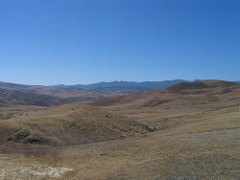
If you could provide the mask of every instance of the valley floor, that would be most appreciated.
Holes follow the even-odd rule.
[[[240,175],[240,106],[236,105],[227,107],[217,108],[209,110],[203,109],[168,110],[146,109],[130,109],[122,111],[126,115],[150,126],[158,130],[151,133],[134,136],[119,140],[82,145],[55,147],[46,147],[46,149],[29,149],[29,151],[18,153],[9,153],[7,149],[0,154],[0,180],[5,179],[77,179],[180,179],[239,179]]]

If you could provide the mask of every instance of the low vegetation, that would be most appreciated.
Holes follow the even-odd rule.
[[[91,103],[102,107],[95,107],[80,103],[63,105],[44,109],[32,110],[22,113],[18,112],[9,118],[0,120],[0,178],[14,179],[18,178],[25,179],[134,179],[238,179],[240,175],[240,126],[239,85],[224,82],[208,81],[197,84],[180,84],[165,90],[107,99]]]
[[[50,110],[43,110],[36,112],[30,112],[21,116],[17,116],[9,121],[0,121],[0,125],[1,129],[0,133],[2,142],[8,141],[29,144],[56,145],[70,145],[88,143],[98,142],[117,139],[139,134],[151,132],[153,130],[147,126],[132,120],[123,115],[109,112],[100,108],[81,105],[73,104],[65,106],[65,105],[53,108]]]

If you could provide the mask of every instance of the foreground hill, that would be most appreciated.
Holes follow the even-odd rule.
[[[208,80],[209,81],[193,82],[186,82],[175,85],[163,90],[147,92],[143,93],[138,93],[130,95],[120,96],[101,100],[91,103],[92,105],[105,106],[111,107],[112,106],[120,107],[124,108],[128,107],[135,108],[147,107],[152,108],[174,108],[185,107],[200,106],[204,106],[208,104],[216,105],[220,103],[239,103],[240,95],[240,85],[236,84],[236,83],[224,81]]]
[[[106,111],[96,107],[85,106],[78,104],[71,104],[67,105],[63,105],[58,107],[54,107],[45,110],[33,111],[21,114],[10,119],[0,121],[0,142],[4,142],[8,141],[29,144],[59,145],[68,145],[88,143],[98,142],[122,138],[127,136],[150,132],[152,130],[146,126],[136,122],[124,116]]]

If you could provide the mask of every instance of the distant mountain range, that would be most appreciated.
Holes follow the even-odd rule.
[[[56,85],[51,86],[51,87],[61,89],[77,89],[90,90],[103,93],[118,93],[129,94],[137,92],[148,91],[159,90],[164,89],[177,84],[184,82],[197,82],[202,80],[186,81],[188,80],[175,79],[177,80],[154,81],[137,82],[125,81],[120,81],[106,82],[102,82],[85,85],[80,84],[72,85],[66,85],[62,84]],[[240,81],[236,81],[234,82],[240,84]]]
[[[135,82],[125,81],[102,82],[92,84],[84,85],[80,84],[72,85],[63,85],[63,84],[51,86],[51,87],[61,89],[78,89],[91,90],[104,93],[121,93],[128,94],[136,92],[147,91],[158,90],[163,89],[182,82],[187,82],[186,80],[182,80],[178,79],[176,80],[156,81]]]

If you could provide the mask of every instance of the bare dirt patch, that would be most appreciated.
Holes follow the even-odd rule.
[[[46,165],[21,163],[16,162],[12,162],[8,160],[4,159],[6,160],[0,160],[0,170],[1,168],[0,175],[0,179],[32,179],[32,178],[36,179],[55,178],[59,178],[68,172],[73,171],[73,169],[69,167],[62,167]]]

